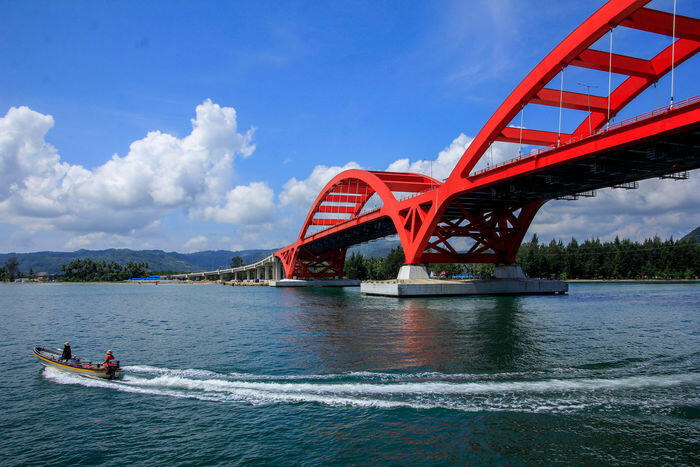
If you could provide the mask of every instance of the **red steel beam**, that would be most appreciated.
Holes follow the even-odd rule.
[[[360,195],[364,194],[367,189],[367,184],[360,180],[355,179],[353,180],[345,180],[337,184],[332,190],[333,193],[342,194],[351,194]]]
[[[527,145],[550,146],[556,146],[562,141],[568,141],[572,135],[568,134],[545,131],[540,130],[524,129],[512,127],[505,127],[495,141],[515,143],[521,143]]]
[[[393,192],[421,192],[429,189],[432,187],[436,187],[440,185],[434,183],[414,182],[405,182],[391,181],[385,180],[387,187]]]
[[[616,54],[612,54],[612,69],[610,62],[611,57],[610,53],[592,49],[586,49],[569,64],[569,65],[590,69],[607,72],[611,71],[618,74],[654,79],[657,77],[652,65],[651,61],[629,56]]]
[[[641,8],[620,23],[621,26],[668,36],[673,36],[673,14],[661,11],[645,8]],[[700,19],[677,15],[675,17],[675,37],[700,42]]]
[[[360,201],[362,197],[352,194],[329,194],[321,201],[327,202],[350,203],[356,203]]]
[[[351,214],[355,212],[357,206],[332,206],[322,205],[318,207],[317,212],[322,213],[349,213]]]
[[[317,218],[313,218],[311,222],[311,225],[318,225],[333,226],[347,221],[349,219],[333,219],[323,218],[319,219]]]
[[[589,101],[591,111],[607,111],[607,98],[594,95],[565,91],[562,92],[554,89],[542,88],[530,101],[530,103],[557,107],[561,106],[564,108],[587,111],[589,110]]]
[[[437,181],[423,174],[410,173],[394,172],[368,171],[370,173],[376,176],[383,181],[387,181],[391,180],[396,181],[413,181],[429,183],[431,181],[436,182]]]
[[[651,59],[652,66],[658,76],[665,76],[670,70],[673,55],[674,66],[678,66],[696,54],[700,49],[700,42],[680,39],[675,42],[675,48],[671,44]],[[655,80],[641,77],[631,76],[624,81],[616,88],[612,92],[610,96],[611,104],[610,115],[611,119],[628,104],[645,90],[654,84]],[[602,112],[593,112],[590,124],[594,132],[603,127],[607,120],[607,114]],[[574,136],[587,135],[589,131],[589,121],[587,116],[573,133]]]

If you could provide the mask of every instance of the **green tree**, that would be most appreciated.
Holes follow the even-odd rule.
[[[12,281],[18,276],[19,272],[19,265],[18,261],[16,257],[10,257],[6,262],[4,267],[6,271],[5,275],[6,279],[4,280]]]
[[[405,255],[402,247],[398,247],[391,250],[389,254],[383,259],[380,269],[380,274],[383,280],[394,279],[398,276],[399,269],[405,263]]]
[[[350,279],[354,279],[365,280],[369,278],[368,270],[365,259],[361,253],[357,253],[353,252],[346,260],[344,268],[344,275]]]
[[[128,262],[126,265],[122,266],[115,262],[96,262],[90,259],[76,259],[66,265],[62,265],[61,270],[63,274],[63,280],[73,282],[100,281],[120,281],[129,279],[135,277],[142,277],[148,274],[148,263],[142,262]]]

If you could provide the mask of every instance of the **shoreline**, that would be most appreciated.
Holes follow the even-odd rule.
[[[608,282],[612,283],[621,282],[629,282],[652,283],[661,283],[684,282],[700,282],[700,279],[682,279],[677,279],[565,279],[567,280],[561,279],[567,282]]]
[[[159,280],[157,284],[155,281],[87,281],[83,282],[61,281],[28,281],[19,283],[7,282],[0,282],[0,284],[16,285],[37,284],[88,284],[92,285],[99,284],[121,284],[144,285],[239,285],[256,286],[267,285],[266,281],[255,282],[233,281],[221,281],[203,280],[197,281]],[[700,282],[700,279],[557,279],[570,283],[685,283]]]

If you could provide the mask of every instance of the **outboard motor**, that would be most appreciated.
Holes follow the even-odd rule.
[[[107,364],[107,374],[110,380],[115,379],[117,375],[117,371],[119,368],[119,361],[117,361],[113,364]]]

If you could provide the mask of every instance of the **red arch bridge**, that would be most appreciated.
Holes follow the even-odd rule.
[[[700,51],[700,19],[645,8],[649,0],[611,0],[587,19],[551,51],[514,89],[475,137],[447,179],[440,181],[422,174],[348,170],[334,177],[323,189],[311,207],[295,243],[273,253],[280,260],[286,278],[315,279],[342,277],[346,251],[350,246],[397,234],[406,255],[401,274],[422,276],[425,263],[486,263],[513,265],[519,247],[536,213],[549,199],[573,199],[602,187],[634,188],[639,180],[654,178],[687,178],[688,171],[700,167],[700,96],[673,102],[673,84],[677,67]],[[667,47],[652,51],[646,59],[614,53],[612,36],[617,28],[631,28],[667,38]],[[646,90],[670,73],[672,98],[667,106],[612,124],[611,120]],[[608,79],[608,95],[601,96],[564,90],[564,73],[569,66],[594,70]],[[496,141],[536,146],[540,149],[477,172],[473,169]],[[526,107],[533,105],[559,108],[559,128],[557,132],[526,128],[520,122]],[[585,116],[571,133],[561,132],[561,113],[566,108],[583,111]],[[597,42],[606,43],[610,35],[608,51],[591,48]],[[381,201],[381,208],[369,209],[371,199]],[[560,80],[559,89],[546,86]],[[619,85],[611,87],[613,73]],[[700,77],[694,76],[695,85],[700,87]]]
[[[676,67],[700,51],[700,19],[645,8],[646,0],[612,0],[595,12],[550,52],[521,82],[494,113],[464,153],[449,177],[443,182],[421,174],[350,170],[340,173],[325,186],[312,205],[296,242],[274,253],[281,261],[287,278],[309,278],[342,277],[347,247],[391,235],[398,235],[405,254],[405,265],[432,263],[479,263],[514,264],[516,253],[533,218],[548,199],[573,198],[602,187],[634,187],[639,180],[657,177],[687,178],[687,171],[700,167],[700,96],[669,104],[664,107],[611,125],[609,121],[663,76],[680,72]],[[617,54],[610,50],[596,50],[590,47],[620,26],[669,37],[669,45],[648,59]],[[585,117],[571,134],[510,126],[526,106],[533,104],[560,108],[585,111]],[[626,77],[605,97],[545,87],[568,67],[581,67]],[[475,173],[473,169],[495,141],[540,146],[537,151]],[[372,196],[382,201],[380,209],[365,209]]]

